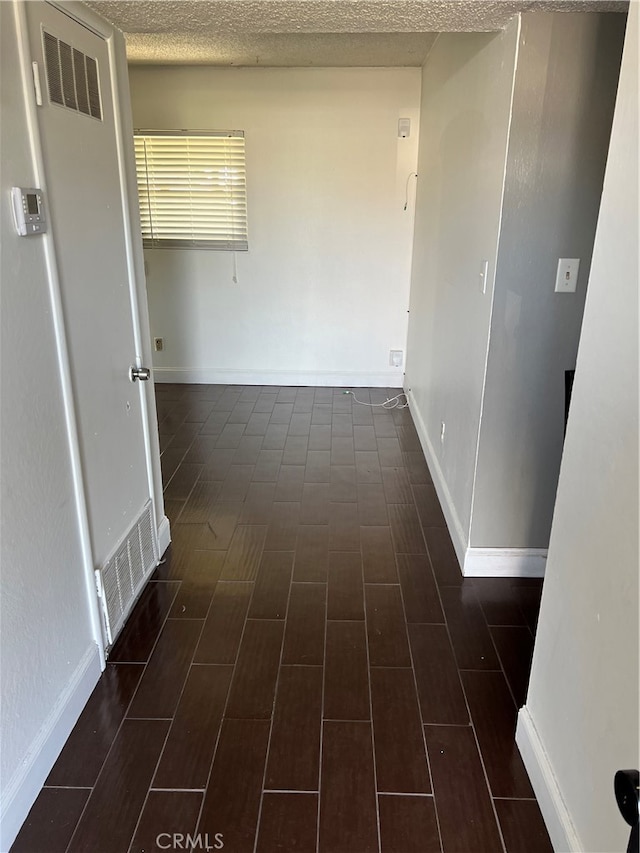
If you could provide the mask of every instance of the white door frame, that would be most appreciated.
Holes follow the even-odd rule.
[[[55,0],[47,0],[48,4],[82,25],[93,31],[106,42],[109,56],[125,239],[125,245],[137,365],[152,364],[148,323],[143,253],[135,187],[135,163],[133,155],[133,131],[130,111],[126,108],[130,100],[124,38],[121,33],[80,2]],[[43,239],[68,441],[83,563],[83,570],[93,637],[98,646],[102,670],[106,665],[106,635],[102,610],[98,597],[86,498],[86,490],[81,462],[78,426],[71,378],[69,354],[54,239],[55,222],[50,222],[48,232]],[[169,523],[164,511],[153,383],[138,383],[141,402],[145,452],[149,491],[160,556],[170,542]],[[18,2],[14,6],[30,146],[36,183],[46,191],[47,185],[35,94],[27,17],[24,3]]]

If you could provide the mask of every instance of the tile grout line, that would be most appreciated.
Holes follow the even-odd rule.
[[[501,668],[500,670],[504,678],[517,711],[519,710],[520,706],[516,698],[511,682],[510,678],[509,678],[494,636],[489,626],[487,626],[489,635],[497,656]],[[527,690],[528,688],[529,678],[527,681]]]
[[[409,630],[409,625],[406,614],[406,607],[404,599],[404,592],[400,583],[400,594],[404,617],[405,631],[411,664],[411,670],[416,700],[420,722],[421,734],[431,790],[434,806],[434,812],[441,853],[444,849],[440,823],[440,818],[437,799],[435,795],[435,789],[426,739],[425,726],[418,687],[414,661],[413,650],[410,639]],[[396,570],[399,575],[397,560],[397,554],[394,554],[394,559],[396,563]],[[436,585],[436,589],[439,598],[439,591]]]
[[[77,785],[79,786],[69,785],[46,785],[46,784],[42,786],[42,789],[54,790],[86,790],[90,791],[93,790],[92,786],[86,786]]]
[[[138,828],[140,824],[143,813],[148,801],[150,791],[150,787],[149,787],[146,792],[142,806],[139,812],[137,820],[131,836],[130,844],[126,850],[131,851],[133,846]],[[157,758],[156,763],[150,778],[150,786],[151,786],[156,773],[169,737],[172,726],[172,723],[167,727],[167,731]]]
[[[248,603],[244,618],[243,626],[240,638],[233,663],[229,664],[233,669],[220,719],[220,723],[216,737],[215,742],[201,804],[198,816],[195,823],[195,831],[199,830],[203,812],[219,744],[226,717],[226,713],[236,672],[235,669],[238,659],[248,619],[248,614],[255,589],[255,582],[253,582],[254,586]],[[207,616],[209,615],[213,602],[213,594],[209,609]]]
[[[479,606],[484,622],[498,661],[500,665],[500,670],[491,670],[501,672],[507,685],[510,694],[512,698],[517,712],[520,709],[514,693],[503,662],[491,628],[494,627],[524,627],[522,626],[494,626],[490,625],[479,597],[474,586],[472,586],[473,595]],[[530,633],[530,629],[526,626]]]
[[[162,787],[150,786],[149,792],[162,792],[175,793],[173,792],[182,793],[200,793],[204,794],[205,790],[204,788],[166,788]]]
[[[366,658],[370,722],[370,730],[374,780],[375,804],[377,829],[378,851],[382,853],[382,838],[380,816],[379,795],[376,760],[375,729],[373,710],[372,689],[371,666],[369,646],[369,630],[367,614],[366,589],[364,574],[364,562],[361,544],[360,555],[360,560],[362,583]]]
[[[475,724],[473,718],[462,678],[461,677],[454,645],[452,641],[446,610],[443,605],[442,599],[429,552],[427,540],[421,523],[420,525],[422,534],[428,554],[432,572],[445,621],[445,626],[456,666],[458,677],[469,719],[469,725],[473,734],[474,741],[482,769],[485,783],[496,825],[497,831],[503,847],[503,853],[509,853],[506,844],[497,812],[484,760],[475,728]]]
[[[508,801],[529,802],[533,802],[538,803],[537,799],[535,797],[513,797],[493,796],[493,799],[499,801]]]
[[[101,776],[118,737],[123,727],[124,723],[128,718],[127,714],[134,700],[146,671],[149,662],[151,658],[168,619],[168,615],[179,591],[179,585],[172,598],[165,617],[150,651],[146,661],[142,662],[143,666],[142,673],[130,700],[125,710],[122,718],[96,777],[90,793],[79,816],[72,834],[65,849],[65,853],[69,850],[91,800],[95,789]],[[117,665],[116,661],[111,665]]]
[[[462,691],[470,722],[472,719],[466,696],[463,686],[453,645],[445,608],[444,608],[439,584],[434,570],[428,543],[421,517],[418,512],[414,488],[415,484],[411,483],[410,486],[417,515],[421,534],[425,546],[425,550],[432,578],[444,620],[444,625],[447,635],[458,674],[458,681]],[[444,844],[441,831],[440,818],[437,799],[431,771],[431,765],[425,730],[427,723],[425,723],[422,713],[422,706],[419,700],[419,694],[415,672],[415,666],[413,658],[413,651],[410,640],[409,633],[409,624],[406,618],[406,610],[404,600],[404,593],[401,586],[401,596],[405,613],[405,622],[410,653],[416,686],[420,716],[422,723],[422,730],[423,738],[434,798],[434,802],[440,842],[442,850],[444,851]],[[432,477],[430,471],[428,476]],[[464,726],[466,728],[468,724]]]
[[[291,568],[291,572],[282,634],[280,646],[280,652],[277,673],[274,688],[269,731],[265,756],[262,782],[260,792],[260,799],[255,828],[254,844],[253,849],[255,853],[257,850],[264,798],[265,789],[271,746],[271,741],[275,716],[275,710],[278,694],[284,649],[291,592],[294,565],[295,561],[295,547],[294,550],[294,559]],[[251,601],[247,613],[250,611]],[[253,593],[251,598],[253,601]]]
[[[213,600],[213,594],[212,594],[207,611],[202,621],[202,627],[194,644],[191,658],[179,696],[175,706],[173,715],[169,726],[154,769],[150,779],[150,783],[141,808],[138,817],[131,839],[129,847],[130,852],[139,826],[152,789],[154,781],[175,721],[175,717],[186,688],[186,685],[193,666],[193,660],[202,637],[207,618],[210,612]],[[181,587],[184,582],[184,577],[180,581],[180,586],[176,592],[176,598]],[[158,642],[161,633],[169,620],[169,614],[158,637]],[[204,803],[204,792],[202,799]],[[175,597],[172,605],[175,603]]]
[[[200,480],[202,473],[202,468],[193,483],[193,484],[176,518],[175,523],[179,523],[179,520],[185,512],[190,499],[196,487]],[[187,450],[183,459],[184,460],[189,450]],[[163,491],[163,498],[164,496],[164,489]],[[195,442],[195,436],[194,439]]]
[[[427,551],[432,573],[441,607],[445,620],[445,626],[456,666],[457,673],[460,686],[469,718],[469,724],[472,732],[478,755],[480,761],[489,798],[496,825],[497,831],[503,847],[503,853],[509,853],[506,844],[497,812],[484,760],[475,728],[474,722],[458,664],[457,658],[452,640],[446,611],[443,604],[439,586],[432,563],[427,540],[422,523],[420,523],[420,527]],[[437,800],[436,805],[437,811]]]
[[[268,391],[275,391],[270,396],[275,398],[270,410],[264,414],[267,415],[267,425],[264,433],[255,435],[261,439],[257,453],[261,453],[266,440],[275,449],[268,448],[268,454],[278,453],[280,463],[278,467],[281,472],[289,432],[294,425],[296,434],[304,423],[305,416],[309,422],[307,433],[299,436],[302,442],[306,435],[306,457],[308,459],[310,433],[313,426],[316,405],[330,410],[331,421],[328,425],[321,424],[322,430],[327,426],[333,444],[333,427],[335,423],[339,425],[339,435],[335,436],[340,444],[346,441],[345,433],[348,425],[350,427],[350,436],[355,445],[355,426],[373,430],[377,447],[381,439],[386,443],[383,448],[385,453],[389,452],[389,441],[393,437],[387,434],[390,432],[390,424],[386,415],[380,419],[370,414],[370,410],[363,411],[366,417],[356,417],[357,424],[354,423],[356,408],[352,403],[348,411],[344,407],[345,398],[340,394],[340,389],[307,389],[313,393],[309,411],[305,411],[309,407],[309,403],[302,401],[299,388],[294,389],[256,386],[259,390],[251,389],[249,396],[255,399],[243,399],[243,394],[247,392],[242,386],[202,386],[202,394],[192,394],[188,386],[177,386],[167,391],[166,397],[175,397],[176,399],[163,399],[165,414],[161,422],[170,421],[174,417],[178,418],[183,411],[186,411],[185,416],[175,428],[166,449],[167,451],[171,450],[171,444],[183,431],[188,442],[190,429],[196,429],[181,459],[176,466],[167,485],[173,481],[182,464],[185,463],[196,442],[200,437],[213,439],[213,448],[212,454],[219,450],[223,453],[221,464],[226,466],[222,481],[203,479],[207,463],[188,463],[200,466],[186,499],[170,499],[175,514],[174,524],[187,527],[191,524],[199,526],[196,522],[180,522],[180,518],[188,518],[189,504],[194,500],[194,492],[200,483],[220,482],[220,488],[210,504],[207,498],[207,506],[229,503],[237,504],[244,513],[249,504],[247,503],[253,484],[263,483],[262,480],[253,480],[253,477],[259,464],[258,458],[252,466],[241,461],[241,455],[238,457],[238,462],[234,462],[236,454],[242,454],[244,448],[253,456],[252,448],[257,442],[243,442],[243,440],[254,433],[247,433],[251,417],[252,417],[262,395]],[[448,620],[445,613],[444,622],[426,622],[417,624],[445,626],[470,722],[463,726],[449,723],[424,723],[420,702],[413,650],[409,639],[410,624],[407,622],[406,607],[408,599],[401,583],[384,584],[384,586],[399,586],[408,643],[410,663],[407,667],[371,667],[368,638],[368,620],[365,608],[363,620],[335,620],[337,623],[353,621],[365,625],[370,720],[363,720],[359,722],[369,722],[374,775],[374,789],[376,798],[376,819],[378,832],[378,852],[382,847],[381,824],[380,824],[380,796],[391,796],[432,798],[441,848],[443,847],[440,819],[433,786],[433,776],[430,767],[429,753],[426,745],[426,726],[464,728],[471,727],[487,790],[492,804],[496,826],[504,849],[505,841],[496,808],[496,801],[520,801],[537,803],[535,797],[493,797],[486,767],[467,695],[461,675],[466,672],[498,672],[506,681],[514,704],[518,705],[501,656],[499,655],[497,643],[481,602],[478,601],[484,623],[491,637],[493,647],[495,648],[500,668],[488,670],[462,669],[458,665]],[[372,704],[372,675],[376,669],[400,669],[405,671],[411,668],[432,794],[402,792],[378,791],[377,766],[376,764],[375,726],[374,725]],[[186,675],[172,717],[128,717],[132,705],[140,689],[140,685],[143,680],[168,621],[186,621],[181,618],[171,617],[171,611],[183,588],[186,589],[188,581],[185,571],[176,586],[176,591],[145,661],[130,661],[130,665],[140,667],[141,672],[131,698],[112,738],[104,758],[101,763],[93,785],[87,787],[82,786],[78,790],[88,791],[87,799],[75,824],[67,849],[70,847],[74,838],[78,837],[78,829],[83,820],[86,821],[90,802],[95,802],[94,791],[104,776],[105,766],[112,757],[115,741],[120,737],[126,720],[138,721],[168,722],[167,729],[142,806],[138,813],[135,829],[133,831],[130,849],[140,828],[142,816],[148,804],[151,791],[184,792],[200,793],[202,799],[195,825],[196,829],[203,822],[204,806],[212,775],[234,681],[237,679],[236,669],[250,616],[251,607],[256,595],[256,577],[252,580],[246,580],[245,583],[253,583],[243,621],[240,637],[231,669],[231,676],[216,736],[205,788],[177,789],[176,788],[153,788],[154,779],[167,747],[168,740],[175,725],[176,713],[183,699],[186,684],[193,669],[196,666],[211,666],[211,664],[195,664],[196,651],[203,635],[203,632],[213,604],[213,593],[203,620],[196,619],[190,621],[203,621],[191,658],[191,662],[187,666]],[[269,621],[283,622],[280,655],[273,693],[271,713],[260,797],[260,801],[255,825],[254,853],[258,847],[260,824],[263,816],[264,793],[280,793],[281,794],[310,793],[318,794],[317,827],[316,828],[316,853],[320,848],[321,786],[322,785],[324,726],[326,722],[334,722],[333,720],[325,720],[326,649],[327,649],[329,584],[326,581],[325,599],[324,598],[325,618],[324,618],[323,668],[322,668],[322,681],[321,719],[320,720],[320,746],[319,765],[318,765],[318,791],[303,792],[266,788],[267,771],[275,718],[275,710],[283,665],[285,638],[286,637],[292,587],[294,582],[295,557],[297,552],[297,546],[293,548],[293,563],[289,579],[285,614],[283,620],[278,619]],[[423,478],[417,453],[411,454],[402,450],[405,445],[411,448],[411,443],[406,444],[411,437],[408,435],[409,426],[415,428],[409,412],[409,421],[399,421],[393,413],[394,433],[399,443],[403,459],[401,466],[407,472],[411,502],[404,501],[405,505],[411,506],[416,512],[421,536],[426,545],[426,558],[429,560],[429,568],[435,581],[435,590],[442,607],[441,589],[449,584],[440,584],[436,577],[422,517],[418,508],[418,498],[423,494],[419,490]],[[232,489],[234,486],[234,476],[229,476],[233,465],[241,465],[248,470],[251,467],[251,479],[248,480],[242,496],[239,499],[232,495],[232,499],[220,500],[220,493],[225,483]],[[290,406],[292,410],[286,424],[276,422],[271,424],[275,406],[279,404]],[[226,419],[222,425],[220,433],[203,433],[205,426],[211,420],[211,426],[216,426],[217,420],[211,418],[217,413],[219,421],[226,415]],[[362,557],[362,543],[360,542],[360,558],[363,587],[362,587],[363,605],[366,600],[367,584],[364,583],[364,566]],[[526,615],[523,615],[524,624],[515,626],[495,625],[493,627],[526,627],[528,635],[536,638]],[[230,515],[233,522],[231,542],[243,517],[233,519],[235,511]],[[331,465],[331,458],[329,457],[329,480],[327,486],[331,490],[331,474],[334,468],[352,467],[352,466]],[[365,482],[361,484],[358,478],[357,466],[354,464],[356,490],[358,485],[367,485],[367,471],[364,472]],[[392,533],[393,557],[397,570],[399,556],[395,549],[396,543]],[[228,549],[195,549],[207,553],[228,553]],[[267,491],[259,488],[254,491],[257,498],[269,498]],[[194,549],[188,548],[183,556],[188,567]],[[419,483],[411,483],[412,477],[405,466],[410,465],[416,470],[413,476]],[[186,469],[182,481],[188,484],[192,470],[190,467]],[[245,420],[233,421],[232,428],[228,430],[225,437],[225,429],[230,425],[230,417],[242,417]],[[214,592],[218,584],[237,582],[230,578],[226,582],[220,579],[214,584]],[[529,612],[533,612],[533,597],[527,597]],[[391,521],[387,513],[387,524],[371,525],[387,527],[391,531]],[[206,418],[199,420],[203,408],[208,408],[209,410]],[[360,502],[357,497],[355,501],[349,501],[349,507],[358,506]],[[231,407],[224,411],[217,412],[218,403],[226,407]],[[301,667],[317,668],[317,664],[298,664]],[[217,447],[219,440],[224,444],[236,444],[230,447]],[[382,489],[385,495],[385,506],[390,506],[384,491],[384,478],[382,478]],[[316,581],[296,581],[302,585],[315,584]],[[67,786],[43,786],[50,789],[64,789]],[[263,541],[258,567],[265,552]],[[286,409],[277,409],[278,417],[282,417]],[[323,421],[325,417],[324,411],[319,411],[318,417]],[[267,439],[267,433],[272,425],[276,427]],[[302,494],[298,501],[285,501],[285,503],[302,503]],[[301,411],[297,412],[298,396],[300,396]],[[246,471],[238,471],[241,475],[241,487]],[[309,525],[311,527],[330,527],[328,523],[323,525]],[[381,465],[379,447],[376,451],[378,462]],[[260,506],[265,502],[259,499],[256,507],[260,511]],[[113,662],[114,666],[128,663],[124,661]],[[274,490],[278,488],[278,480],[265,482],[274,482]],[[520,608],[520,612],[524,614],[523,605],[514,602]],[[281,444],[283,438],[285,447],[283,449],[275,446]],[[227,466],[225,452],[231,460]],[[344,478],[340,477],[337,485],[341,485]],[[199,415],[192,421],[187,419],[195,415]],[[251,519],[242,523],[252,525]],[[242,406],[236,414],[236,407],[241,404]],[[339,506],[343,501],[332,501]],[[474,589],[474,597],[478,597],[478,592]],[[376,429],[381,432],[381,437],[376,434]],[[210,407],[205,407],[204,403],[211,403]],[[247,420],[245,414],[251,408]],[[316,394],[321,402],[316,403]],[[399,433],[401,427],[406,433]],[[173,452],[179,451],[180,448],[174,448]],[[347,486],[348,476],[343,485]],[[371,399],[371,394],[363,399]],[[68,786],[72,791],[76,786]],[[259,404],[261,408],[268,403]],[[280,394],[285,398],[281,402]],[[340,494],[346,494],[343,488]],[[370,584],[374,589],[377,584]],[[174,582],[167,578],[166,582]],[[295,415],[301,415],[294,420]],[[298,525],[296,525],[296,539]],[[446,525],[443,529],[447,533]],[[267,530],[270,521],[267,521]],[[418,497],[415,490],[418,489]],[[282,435],[284,429],[284,440]],[[409,498],[409,494],[404,497]]]
[[[316,853],[320,853],[320,830],[322,787],[323,754],[324,738],[324,721],[326,674],[326,656],[328,625],[328,606],[329,584],[329,559],[327,551],[327,576],[325,596],[325,612],[323,646],[322,685],[320,715],[320,735],[319,748],[317,809],[316,812]]]
[[[318,794],[317,790],[300,789],[272,788],[264,788],[263,793],[267,794],[286,795],[294,795],[298,794],[305,795],[317,795]]]
[[[175,469],[169,478],[166,484],[163,484],[163,496],[170,484],[178,470],[180,466],[183,462],[187,452],[189,448],[185,449],[183,454],[176,466]],[[171,448],[169,447],[162,452],[161,457],[168,450]]]
[[[163,483],[163,496],[176,474],[181,465],[185,462],[186,457],[194,443],[195,439],[200,433],[199,429],[198,432],[193,435],[190,442],[186,447],[182,456],[175,470],[165,485]],[[185,418],[178,426],[178,429],[183,426],[187,423]],[[171,441],[166,449],[165,447],[165,451],[171,449]],[[194,486],[200,476],[199,472],[198,476],[194,482]],[[175,432],[172,439],[172,442],[175,437]],[[190,494],[193,489],[193,486],[189,493]],[[173,448],[176,449],[181,449],[179,448]]]
[[[420,798],[427,800],[434,799],[433,793],[415,792],[391,791],[379,791],[379,796],[390,797]]]

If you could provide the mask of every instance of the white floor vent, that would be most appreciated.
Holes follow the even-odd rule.
[[[108,646],[112,645],[129,613],[146,579],[157,564],[158,558],[156,537],[154,533],[152,507],[149,500],[140,516],[116,551],[101,569],[97,570],[98,590],[103,602],[108,639]]]

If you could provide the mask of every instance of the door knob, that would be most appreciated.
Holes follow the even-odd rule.
[[[150,369],[143,367],[139,367],[132,365],[129,370],[129,377],[132,382],[135,382],[136,380],[145,381],[149,380],[151,373]]]

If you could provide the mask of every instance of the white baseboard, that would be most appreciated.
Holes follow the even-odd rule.
[[[427,429],[412,391],[408,389],[407,396],[410,409],[427,463],[429,467],[437,493],[460,566],[464,565],[465,556],[467,552],[468,538],[464,532],[436,454],[428,436]]]
[[[468,538],[464,532],[436,454],[430,441],[426,427],[413,393],[409,389],[407,393],[410,409],[427,463],[431,472],[434,484],[463,575],[474,577],[544,577],[547,553],[547,549],[468,548]]]
[[[9,850],[63,747],[101,675],[100,653],[97,645],[93,644],[86,651],[77,667],[30,746],[22,762],[4,789],[0,819],[0,850],[4,853]]]
[[[478,577],[544,577],[547,554],[547,549],[475,548],[471,547],[466,550],[463,567],[463,576]]]
[[[555,853],[580,853],[584,850],[572,821],[545,749],[526,704],[519,711],[515,738],[537,799]]]
[[[209,368],[154,368],[153,373],[154,381],[158,383],[226,384],[243,385],[270,385],[326,387],[367,387],[402,388],[403,374],[400,368],[376,373],[372,372],[334,371],[282,371],[238,370]]]
[[[161,558],[171,543],[170,522],[165,514],[160,522],[157,532],[159,553]]]

